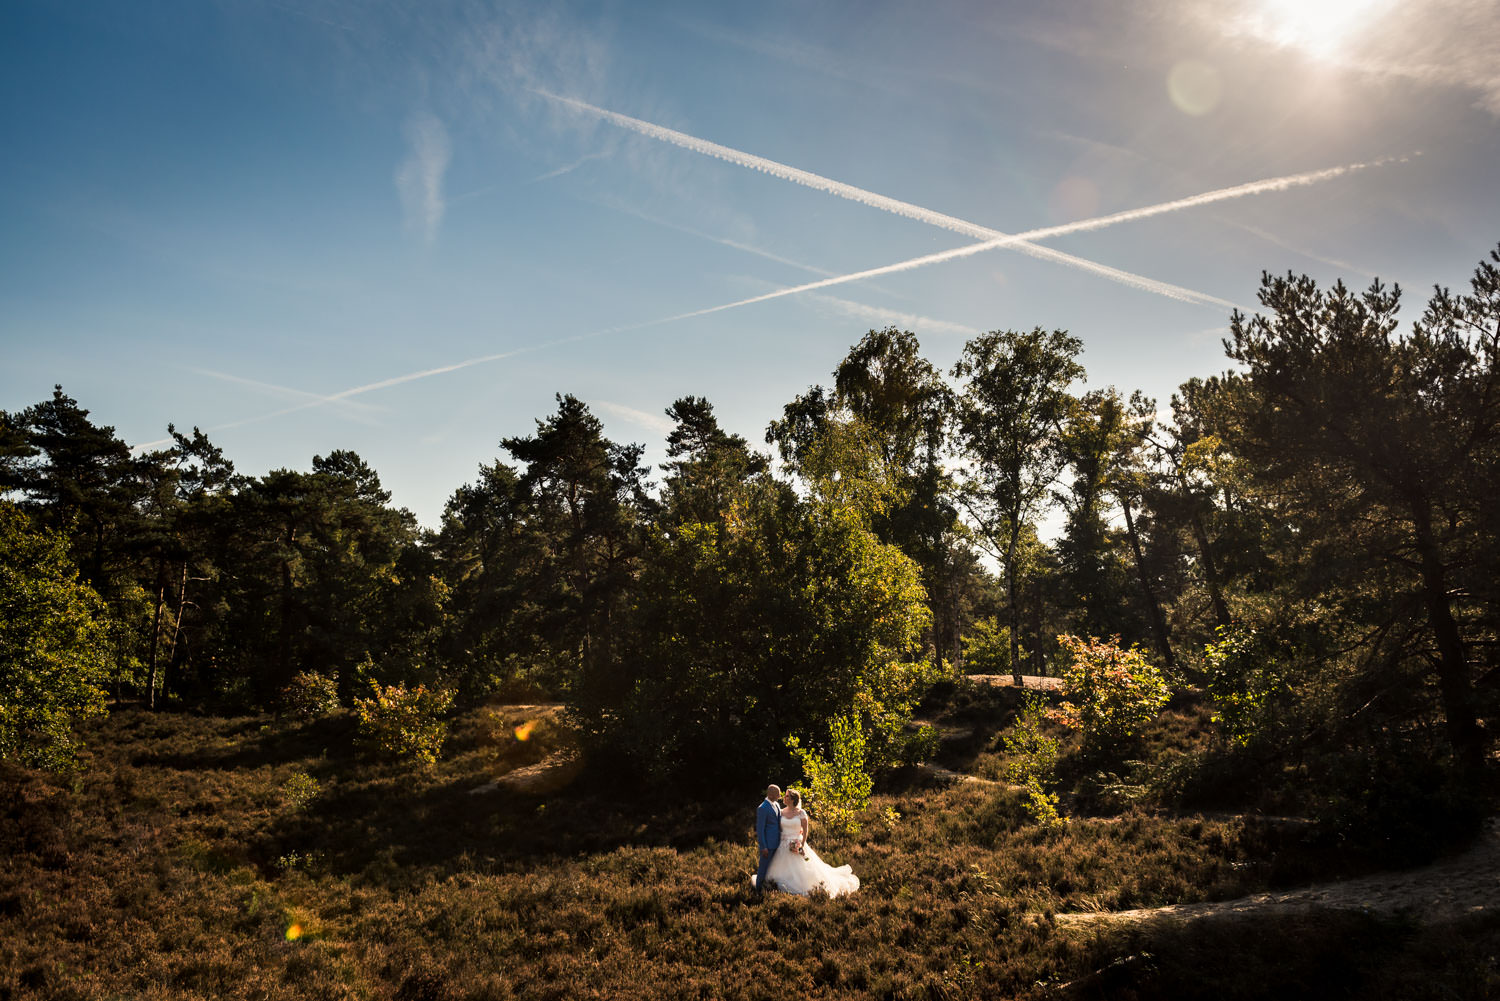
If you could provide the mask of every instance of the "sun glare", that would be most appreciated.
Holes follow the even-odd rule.
[[[1363,32],[1382,11],[1391,5],[1391,0],[1260,0],[1258,10],[1251,16],[1257,34],[1277,44],[1299,49],[1317,58],[1328,58],[1339,52],[1351,38]]]

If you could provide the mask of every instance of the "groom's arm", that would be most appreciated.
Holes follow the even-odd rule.
[[[756,826],[757,840],[763,853],[769,853],[774,847],[770,837],[770,812],[757,810]]]

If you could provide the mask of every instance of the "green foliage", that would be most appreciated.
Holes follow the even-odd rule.
[[[1076,360],[1083,342],[1058,329],[1049,333],[1038,327],[1029,332],[993,331],[969,340],[951,374],[965,381],[955,406],[956,443],[969,464],[960,496],[977,529],[976,537],[1001,563],[1005,571],[1009,611],[1012,671],[1020,671],[1020,615],[1021,539],[1049,498],[1049,492],[1065,463],[1061,429],[1074,404],[1068,388],[1085,374]]]
[[[1028,811],[1041,826],[1048,829],[1060,828],[1063,823],[1056,791],[1059,742],[1044,731],[1048,716],[1046,700],[1035,692],[1028,692],[1010,732],[1002,737],[1002,746],[1007,755],[1006,776],[1010,781],[1024,787]]]
[[[829,826],[847,836],[852,836],[860,831],[860,816],[868,808],[874,781],[867,770],[867,739],[858,716],[850,714],[836,718],[829,723],[826,756],[806,747],[794,736],[788,737],[787,745],[794,755],[808,780],[807,799]]]
[[[294,812],[304,810],[321,792],[321,785],[313,776],[302,770],[295,770],[283,785],[283,794],[285,801]]]
[[[1253,498],[1284,531],[1270,537],[1284,584],[1320,598],[1363,635],[1347,656],[1363,668],[1349,673],[1346,690],[1420,675],[1456,763],[1476,785],[1482,784],[1491,738],[1482,722],[1495,702],[1483,679],[1494,675],[1495,660],[1484,652],[1500,620],[1494,557],[1499,530],[1493,493],[1500,462],[1500,347],[1494,332],[1500,319],[1500,268],[1483,261],[1473,276],[1471,297],[1437,289],[1421,319],[1404,331],[1399,325],[1401,290],[1375,281],[1361,294],[1338,282],[1325,291],[1307,276],[1263,277],[1260,298],[1264,313],[1232,316],[1227,351],[1243,370],[1216,384],[1209,428],[1232,456],[1245,464]],[[1409,725],[1427,725],[1433,709],[1414,700],[1405,707]]]
[[[381,756],[432,764],[436,762],[447,734],[447,725],[443,717],[453,703],[453,692],[445,690],[430,690],[421,684],[411,689],[399,684],[374,687],[374,696],[354,701],[361,735]]]
[[[1217,632],[1218,640],[1205,648],[1204,659],[1207,689],[1215,707],[1214,721],[1231,741],[1244,746],[1263,732],[1271,720],[1268,715],[1279,703],[1288,686],[1277,663],[1276,653],[1255,629],[1245,627],[1221,627]]]
[[[310,720],[330,715],[340,710],[337,681],[327,675],[310,671],[297,673],[282,692],[281,699],[283,707],[287,714],[297,719]]]
[[[974,621],[961,640],[966,670],[970,673],[999,675],[1011,673],[1010,629],[1001,624],[996,616],[989,616]]]
[[[879,464],[869,460],[867,437],[814,435],[803,452],[811,468],[821,469],[808,500],[745,461],[742,444],[713,432],[701,407],[675,411],[694,420],[675,440],[702,443],[697,452],[680,451],[666,490],[676,499],[647,545],[621,656],[606,670],[591,673],[570,693],[570,704],[588,739],[643,774],[741,779],[784,763],[787,733],[821,745],[830,720],[853,713],[859,715],[871,771],[903,759],[911,749],[907,726],[913,707],[932,680],[927,662],[914,657],[930,619],[917,565],[898,549],[879,541],[869,525],[882,491],[862,486],[881,479]],[[710,521],[690,520],[708,510],[696,479],[715,469],[713,496],[718,509]],[[742,480],[724,474],[741,469]]]
[[[1167,702],[1170,693],[1164,675],[1138,647],[1121,648],[1118,637],[1102,641],[1096,637],[1087,640],[1063,633],[1057,639],[1071,659],[1063,675],[1064,701],[1050,711],[1049,718],[1081,732],[1086,746],[1096,749],[1106,748],[1134,734],[1140,726],[1153,718]]]
[[[72,762],[76,746],[73,728],[80,721],[102,713],[110,668],[106,613],[102,602],[91,588],[81,582],[59,535],[33,530],[26,515],[11,505],[0,501],[0,757],[32,767],[60,769]]]

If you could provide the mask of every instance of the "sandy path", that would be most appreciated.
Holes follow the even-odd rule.
[[[1140,922],[1162,918],[1188,921],[1201,918],[1256,913],[1284,913],[1326,908],[1392,913],[1407,912],[1425,920],[1445,920],[1494,912],[1500,908],[1500,818],[1489,820],[1481,837],[1465,852],[1419,869],[1404,872],[1382,873],[1341,882],[1321,884],[1297,890],[1258,894],[1227,901],[1177,905],[1141,910],[1057,914],[1057,921],[1068,924],[1103,921]]]
[[[1062,679],[1057,677],[1026,675],[1022,675],[1023,687],[1033,690],[1060,690],[1062,686]],[[1015,681],[1013,675],[999,675],[971,674],[966,677],[976,683],[1000,687],[1015,687]]]

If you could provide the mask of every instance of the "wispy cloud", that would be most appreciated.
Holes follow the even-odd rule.
[[[1225,224],[1233,226],[1260,239],[1306,258],[1326,264],[1341,271],[1355,274],[1365,278],[1373,278],[1377,276],[1373,272],[1342,260],[1322,255],[1305,247],[1293,244],[1261,228],[1240,222],[1228,222]]]
[[[408,154],[396,170],[395,181],[408,230],[419,235],[429,245],[435,240],[446,208],[443,190],[444,176],[451,157],[451,148],[446,129],[436,117],[424,112],[413,116],[406,124],[405,135],[409,145]]]
[[[932,255],[843,278],[825,280],[831,284],[871,277],[1004,247],[1079,269],[1128,286],[1189,303],[1233,307],[1227,300],[1043,247],[1032,241],[1095,229],[1230,199],[1317,183],[1387,161],[1355,164],[1259,181],[1146,207],[1018,234],[1010,234],[848,184],[574,99],[538,90],[546,98],[652,138],[865,205],[985,241],[941,255]],[[822,286],[814,283],[797,290],[808,290]]]
[[[674,427],[673,422],[661,414],[654,414],[609,401],[597,400],[589,402],[597,408],[624,421],[663,435],[670,433]]]
[[[605,158],[608,154],[601,152],[590,152],[563,166],[538,176],[533,182],[539,182],[555,178],[571,172],[592,160]]]
[[[954,334],[971,337],[980,333],[978,328],[922,315],[875,306],[825,294],[811,293],[811,297],[830,306],[839,313],[881,326],[896,326],[920,333],[927,332]]]

